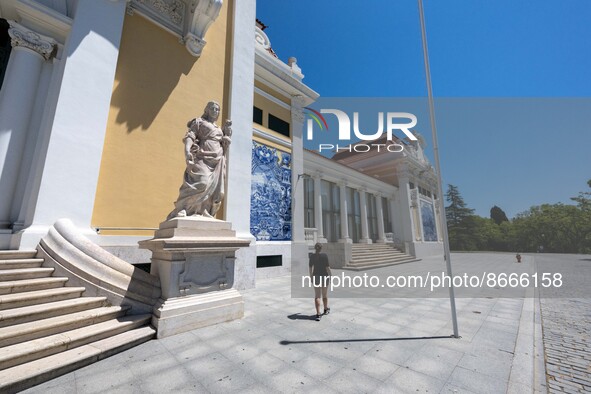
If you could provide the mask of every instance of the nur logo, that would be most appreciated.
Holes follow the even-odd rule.
[[[384,117],[384,112],[378,112],[378,130],[372,134],[365,134],[360,131],[359,124],[359,112],[353,112],[353,132],[355,136],[361,140],[370,141],[377,139],[384,133],[384,124],[386,124],[387,140],[393,140],[393,130],[401,130],[411,141],[418,141],[409,129],[413,128],[417,123],[417,118],[414,114],[403,112],[387,112]],[[328,125],[325,118],[322,114],[334,114],[337,118],[339,139],[344,141],[351,140],[351,122],[349,116],[343,111],[335,109],[321,109],[320,112],[308,107],[304,108],[310,112],[305,113],[312,118],[307,120],[307,131],[306,138],[312,141],[314,130],[314,122],[319,126],[320,130],[329,129]],[[401,123],[395,120],[406,119],[408,122]]]

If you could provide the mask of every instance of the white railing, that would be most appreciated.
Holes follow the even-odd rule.
[[[307,244],[312,246],[316,244],[318,231],[316,228],[305,228],[305,239],[307,243]]]

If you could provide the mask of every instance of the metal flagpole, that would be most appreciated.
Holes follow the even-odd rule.
[[[446,262],[447,275],[453,279],[451,263],[449,242],[445,209],[443,202],[443,191],[440,162],[437,136],[432,88],[429,63],[426,31],[424,17],[423,4],[422,0],[418,0],[419,13],[420,19],[425,70],[426,78],[426,82],[428,93],[428,98],[433,145],[436,171],[438,176],[438,184],[440,208],[440,219],[444,243],[444,258]],[[453,281],[452,279],[449,289],[450,302],[453,326],[453,337],[459,338]]]

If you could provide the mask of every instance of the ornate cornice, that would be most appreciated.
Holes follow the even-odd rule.
[[[223,0],[131,0],[128,10],[128,14],[133,15],[135,11],[152,20],[165,29],[179,36],[181,41],[192,55],[196,57],[200,56],[206,43],[204,38],[207,31],[211,25],[218,17],[223,4]]]
[[[199,57],[201,54],[206,42],[204,38],[207,31],[213,22],[216,20],[220,13],[223,4],[223,0],[192,0],[189,16],[189,25],[183,37],[184,38],[186,47],[193,56]]]
[[[8,31],[11,38],[11,47],[23,47],[35,51],[46,60],[48,60],[55,55],[56,44],[57,44],[55,40],[37,33],[21,25],[14,21],[9,21],[10,27]]]

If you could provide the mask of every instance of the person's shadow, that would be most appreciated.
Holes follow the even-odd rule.
[[[314,320],[316,319],[316,315],[303,315],[299,313],[297,313],[287,316],[290,320]]]

